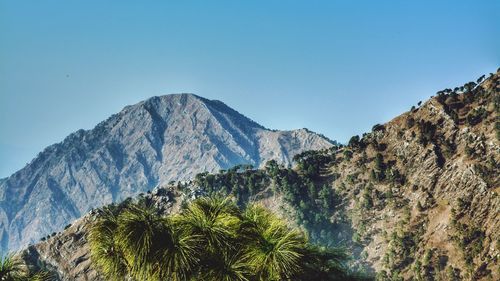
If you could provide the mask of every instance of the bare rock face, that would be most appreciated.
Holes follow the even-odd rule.
[[[91,263],[90,250],[87,239],[88,228],[95,218],[93,214],[89,214],[76,221],[62,233],[59,233],[50,238],[35,245],[31,245],[20,254],[25,261],[29,268],[43,268],[56,275],[57,280],[93,280],[97,281],[103,280],[99,273],[95,270]]]
[[[61,229],[68,223],[97,207],[124,199],[152,189],[159,184],[171,181],[188,179],[200,172],[214,172],[240,164],[260,166],[268,160],[274,159],[285,165],[291,164],[293,156],[306,150],[322,149],[331,146],[331,142],[323,137],[304,129],[292,131],[273,131],[265,128],[218,101],[209,100],[190,94],[178,94],[151,98],[135,105],[125,107],[122,111],[99,124],[92,130],[80,130],[70,135],[62,142],[48,147],[25,167],[8,178],[0,180],[0,250],[14,250],[39,240],[43,236]]]

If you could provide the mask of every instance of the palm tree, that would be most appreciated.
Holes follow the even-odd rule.
[[[249,205],[243,212],[231,199],[211,198],[202,198],[191,202],[180,214],[161,217],[153,207],[132,203],[121,209],[105,208],[92,227],[89,236],[92,259],[110,280],[152,280],[193,281],[197,280],[218,281],[267,281],[290,280],[298,281],[315,280],[322,281],[345,280],[363,280],[349,277],[343,262],[347,257],[342,250],[328,250],[311,246],[303,232],[289,227],[286,222],[263,207],[256,205]]]
[[[151,273],[151,269],[150,265],[159,254],[157,250],[160,246],[158,242],[164,242],[164,238],[170,237],[170,230],[166,227],[164,219],[157,215],[155,211],[151,208],[144,208],[134,204],[125,209],[118,217],[118,226],[116,230],[116,239],[119,246],[122,249],[124,258],[129,266],[129,274],[138,280],[147,280]]]
[[[221,251],[216,255],[212,255],[208,258],[205,261],[201,266],[196,280],[219,281],[249,281],[253,273],[247,259],[243,255],[241,252],[230,251]]]
[[[307,241],[302,232],[298,230],[289,229],[285,222],[261,206],[252,205],[247,208],[243,215],[244,223],[247,229],[244,234],[244,236],[249,244],[246,254],[250,264],[255,270],[258,280],[286,280],[295,274],[300,271],[300,263],[303,256],[302,249],[305,248]]]
[[[29,271],[21,259],[12,255],[8,255],[0,258],[0,280],[5,281],[46,281],[53,280],[53,275],[46,271],[40,271],[30,274]]]
[[[16,258],[11,255],[6,255],[8,256],[0,257],[0,280],[5,281],[22,281],[26,273],[26,269],[24,265],[20,259]]]
[[[221,249],[234,248],[238,230],[240,226],[240,211],[236,204],[228,198],[224,199],[220,198],[202,198],[194,201],[189,205],[185,211],[174,219],[180,227],[182,227],[186,232],[201,238],[203,244],[209,252],[214,253]]]
[[[91,258],[93,262],[102,272],[108,280],[124,280],[128,274],[128,264],[125,258],[122,250],[115,236],[118,226],[118,219],[117,215],[118,211],[111,207],[104,207],[100,213],[96,221],[92,226],[88,238],[91,251]]]
[[[194,274],[199,263],[200,259],[202,240],[199,236],[188,233],[173,222],[168,217],[165,222],[170,231],[170,232],[161,239],[157,241],[158,245],[155,251],[156,253],[154,257],[155,261],[152,262],[152,280],[167,280],[178,281],[189,280]]]
[[[193,234],[189,233],[180,228],[169,218],[161,217],[154,208],[147,206],[142,206],[134,204],[122,211],[118,218],[118,226],[116,234],[118,243],[123,251],[125,259],[129,265],[129,274],[137,280],[163,280],[168,277],[171,280],[187,280],[191,273],[192,269],[198,262],[199,237]]]
[[[187,234],[199,238],[199,245],[203,245],[201,249],[202,255],[198,254],[199,258],[199,263],[197,268],[193,272],[195,280],[217,280],[238,281],[247,280],[248,272],[248,266],[242,259],[241,255],[238,251],[238,231],[240,227],[241,217],[241,211],[231,199],[227,198],[214,197],[212,198],[200,198],[190,203],[184,211],[173,219],[178,226]]]

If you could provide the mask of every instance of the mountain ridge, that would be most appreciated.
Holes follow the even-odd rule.
[[[23,168],[0,182],[0,238],[3,250],[34,242],[44,235],[54,231],[93,208],[121,200],[151,189],[159,183],[190,178],[197,173],[205,171],[213,172],[239,164],[262,165],[262,160],[275,159],[287,165],[291,163],[293,155],[309,149],[329,147],[331,143],[327,139],[305,130],[282,131],[270,131],[219,101],[213,101],[191,94],[175,94],[153,97],[125,108],[88,130],[81,129],[69,135],[61,142],[48,146]]]
[[[439,91],[436,96],[383,124],[374,125],[371,131],[359,136],[353,136],[348,145],[301,153],[295,157],[297,166],[292,169],[270,162],[259,170],[232,169],[215,174],[198,174],[192,182],[171,184],[139,197],[135,200],[153,200],[160,211],[173,212],[184,202],[200,195],[221,192],[235,197],[244,204],[249,200],[261,203],[306,229],[313,240],[335,242],[343,241],[357,261],[353,266],[373,272],[378,280],[497,280],[500,274],[498,270],[500,237],[500,195],[498,174],[500,170],[500,71],[486,79],[480,78],[477,83],[470,82],[461,87]],[[100,280],[99,274],[92,265],[85,235],[99,211],[90,213],[64,230],[25,250],[22,255],[25,260],[32,260],[29,264],[43,264],[57,271],[61,280]]]

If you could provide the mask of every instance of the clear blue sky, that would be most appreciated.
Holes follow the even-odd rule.
[[[212,99],[218,99],[265,126],[278,129],[308,128],[340,141],[369,130],[373,124],[387,121],[443,88],[456,86],[496,70],[500,65],[500,0],[400,1],[139,1],[71,0],[52,1],[0,0],[0,178],[21,168],[46,146],[63,140],[66,135],[81,128],[88,129],[124,107],[155,95],[182,92],[190,92]]]

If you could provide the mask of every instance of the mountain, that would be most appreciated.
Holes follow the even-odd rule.
[[[469,82],[459,88],[441,90],[431,99],[383,125],[375,125],[372,131],[359,138],[353,136],[348,147],[337,153],[338,159],[328,165],[328,170],[336,178],[331,182],[339,197],[343,198],[346,214],[355,230],[354,242],[364,248],[360,257],[378,271],[378,280],[499,280],[500,211],[500,71],[486,79],[482,76],[475,82]]]
[[[208,100],[192,94],[178,94],[155,97],[125,108],[91,130],[80,130],[70,135],[63,141],[47,148],[21,170],[0,182],[0,232],[1,250],[14,250],[39,240],[43,236],[57,230],[96,207],[122,200],[152,189],[159,184],[175,180],[186,180],[201,172],[214,172],[240,164],[259,166],[267,160],[274,159],[285,165],[291,165],[293,156],[306,150],[326,148],[333,144],[328,139],[304,129],[289,131],[275,131],[267,129],[235,111],[220,101]]]
[[[250,201],[259,202],[278,212],[291,223],[302,226],[314,242],[330,245],[345,245],[355,259],[352,266],[373,273],[378,280],[499,280],[500,208],[500,71],[486,79],[482,78],[451,90],[445,89],[429,100],[416,106],[385,124],[374,126],[371,132],[352,137],[348,145],[301,153],[295,156],[296,166],[290,169],[270,160],[262,169],[231,169],[214,174],[201,173],[191,181],[175,183],[162,186],[136,200],[151,200],[163,212],[176,212],[185,201],[205,194],[220,193],[233,195],[241,205]],[[20,254],[31,267],[45,267],[56,271],[61,280],[100,280],[99,274],[92,265],[86,242],[86,233],[99,212],[91,212],[68,228],[25,250]]]

